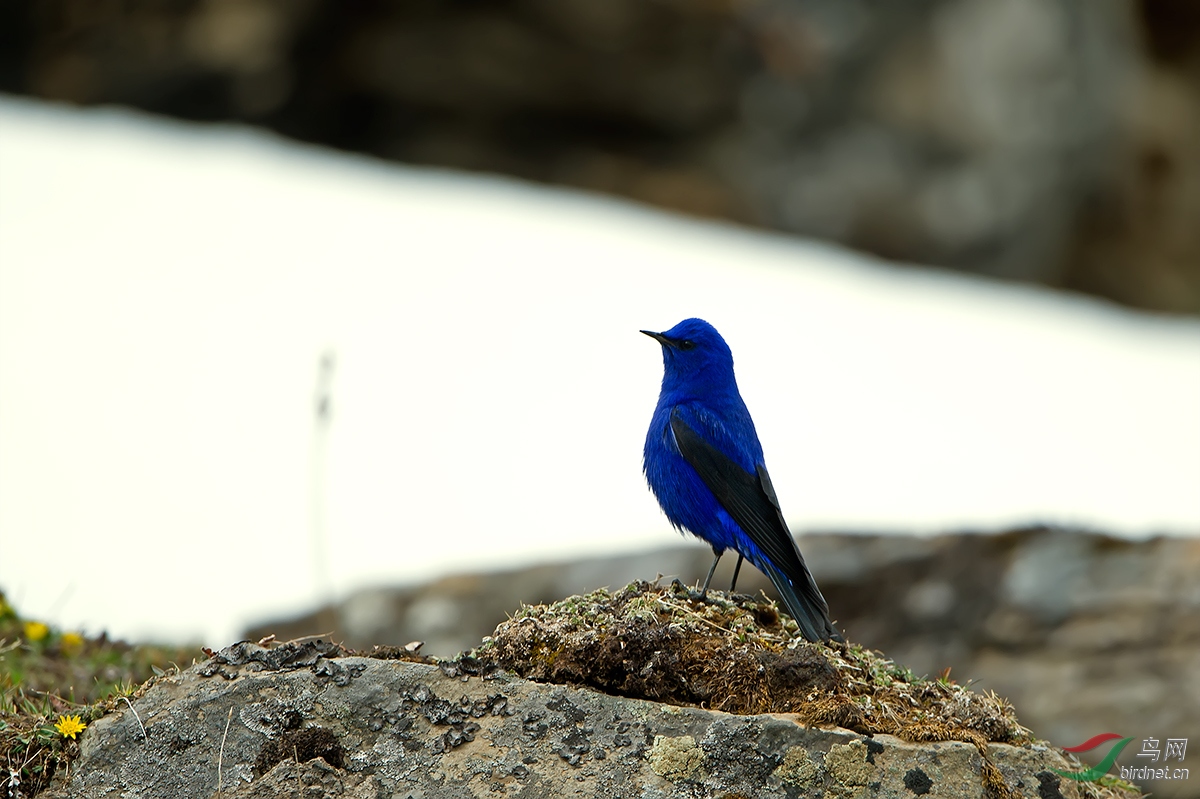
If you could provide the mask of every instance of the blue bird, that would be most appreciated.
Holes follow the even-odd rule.
[[[710,544],[715,556],[700,595],[705,596],[717,565],[726,548],[739,553],[730,591],[734,591],[743,558],[768,576],[808,641],[843,640],[829,617],[827,605],[787,527],[764,462],[762,449],[752,420],[736,384],[731,350],[717,330],[704,320],[691,317],[664,332],[639,331],[657,340],[663,348],[664,372],[660,395],[645,441],[643,466],[646,478],[661,507],[674,527],[690,532]]]

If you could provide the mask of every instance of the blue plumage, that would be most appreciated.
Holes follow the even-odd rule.
[[[686,319],[664,333],[642,331],[662,344],[664,367],[662,387],[645,443],[643,467],[649,484],[671,524],[710,543],[716,557],[702,589],[706,592],[717,562],[726,549],[733,549],[748,561],[769,577],[807,640],[841,639],[829,618],[827,606],[788,530],[764,464],[762,449],[752,420],[736,385],[731,350],[717,331],[703,319]]]

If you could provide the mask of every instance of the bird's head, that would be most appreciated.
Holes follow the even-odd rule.
[[[727,386],[736,390],[733,374],[733,360],[730,348],[715,328],[706,321],[696,318],[690,318],[682,321],[670,329],[661,333],[644,330],[640,331],[658,341],[662,346],[664,365],[663,390],[694,388],[720,389]]]

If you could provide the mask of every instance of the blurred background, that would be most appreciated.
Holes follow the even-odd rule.
[[[662,372],[657,347],[636,332],[703,315],[729,339],[785,511],[843,629],[924,674],[942,671],[1012,697],[1025,724],[1062,746],[1105,732],[1162,739],[1200,733],[1200,320],[1200,6],[1189,0],[810,0],[404,3],[260,0],[6,2],[0,8],[0,588],[21,611],[61,626],[220,646],[241,635],[334,633],[355,647],[423,640],[435,656],[469,647],[519,604],[662,575],[702,578],[708,550],[674,538],[640,478],[640,447]]]
[[[206,0],[144,3],[10,0],[0,11],[0,89],[77,104],[117,103],[189,120],[242,121],[302,140],[403,162],[491,172],[623,196],[656,206],[836,241],[885,257],[1073,289],[1143,309],[1200,312],[1200,178],[1200,8],[1188,0],[1008,0],[908,0],[896,4],[849,0],[748,0],[733,2],[527,0],[441,3],[304,0]]]

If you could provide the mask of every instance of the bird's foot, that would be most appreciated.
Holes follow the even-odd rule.
[[[714,595],[710,595],[708,591],[685,585],[677,578],[672,581],[671,588],[674,595],[681,598],[685,597],[690,601],[711,605],[716,605],[726,601],[724,597]]]

